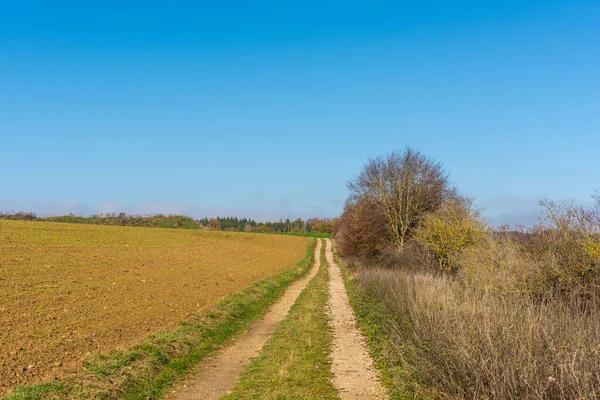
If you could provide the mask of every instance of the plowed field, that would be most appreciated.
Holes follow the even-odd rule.
[[[253,283],[277,272],[291,268],[305,255],[309,239],[298,237],[201,231],[83,225],[40,222],[0,221],[0,394],[17,386],[63,375],[66,371],[79,368],[83,357],[90,352],[105,351],[135,344],[150,333],[176,324],[191,313],[201,311],[223,297],[239,291]]]

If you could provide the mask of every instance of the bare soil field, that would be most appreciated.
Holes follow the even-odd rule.
[[[0,221],[0,394],[17,386],[55,378],[81,367],[83,357],[91,352],[106,351],[135,344],[150,333],[174,325],[191,313],[202,311],[219,299],[241,290],[253,283],[277,272],[292,268],[305,254],[309,238],[299,237],[202,231],[83,225],[41,222]]]

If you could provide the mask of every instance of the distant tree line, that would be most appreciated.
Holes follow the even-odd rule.
[[[208,229],[230,231],[271,233],[269,232],[280,233],[306,233],[331,234],[333,229],[334,219],[313,218],[304,220],[300,218],[294,220],[286,219],[281,219],[276,222],[257,222],[251,219],[246,218],[228,217],[217,217],[215,218],[204,218],[197,221],[204,227]]]
[[[197,220],[185,215],[165,215],[161,214],[151,215],[131,215],[123,213],[112,213],[83,216],[72,214],[60,216],[51,216],[41,217],[29,212],[0,212],[0,219],[11,220],[44,221],[53,222],[76,223],[103,225],[149,227],[195,229],[203,229],[242,232],[295,234],[308,236],[315,235],[330,235],[333,229],[334,219],[313,218],[305,220],[299,218],[293,221],[289,219],[272,222],[260,222],[247,218],[229,217],[203,218]]]

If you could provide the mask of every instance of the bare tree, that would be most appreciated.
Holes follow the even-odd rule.
[[[600,190],[596,190],[592,197],[594,201],[594,205],[591,213],[592,213],[593,222],[594,222],[597,228],[599,235],[600,233]]]
[[[444,201],[454,196],[454,190],[449,186],[448,177],[440,163],[434,161],[408,146],[402,153],[394,152],[385,157],[378,157],[367,162],[359,175],[347,183],[352,198],[366,200],[380,211],[385,217],[389,239],[397,248],[403,248],[412,232],[417,226],[426,213],[434,211],[442,205]]]

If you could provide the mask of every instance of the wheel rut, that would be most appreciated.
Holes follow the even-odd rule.
[[[366,340],[358,328],[356,318],[350,305],[341,270],[333,258],[332,243],[328,238],[326,244],[326,258],[329,266],[330,284],[330,298],[329,307],[334,337],[332,356],[332,371],[334,375],[334,383],[340,392],[341,400],[368,399],[384,399],[388,397],[382,386],[366,344]]]

